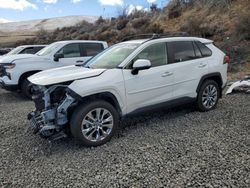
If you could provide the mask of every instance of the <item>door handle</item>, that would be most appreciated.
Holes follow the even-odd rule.
[[[83,63],[83,60],[77,60],[76,63]]]
[[[203,68],[207,66],[207,64],[201,64],[197,67],[202,68]]]
[[[173,73],[171,72],[166,72],[162,74],[162,77],[165,77],[173,75]]]

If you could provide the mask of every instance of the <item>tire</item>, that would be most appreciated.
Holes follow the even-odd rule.
[[[216,108],[219,98],[220,89],[219,88],[218,83],[213,80],[205,80],[203,84],[201,86],[198,92],[197,101],[197,107],[199,111],[204,112],[212,110]]]
[[[80,106],[74,111],[70,121],[70,130],[74,138],[78,140],[85,146],[89,147],[102,145],[108,142],[116,132],[119,126],[119,115],[116,109],[109,103],[105,101],[101,100],[97,100],[95,101],[91,101],[87,103],[84,103]]]
[[[20,86],[22,94],[23,94],[23,96],[29,99],[33,98],[32,97],[29,85],[30,85],[30,83],[26,77],[25,79],[23,79]]]

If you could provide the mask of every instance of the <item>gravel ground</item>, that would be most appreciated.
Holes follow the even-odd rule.
[[[32,102],[24,100],[18,94],[0,91],[0,187],[7,187],[250,187],[250,96],[245,94],[236,94],[224,97],[220,102],[216,110],[205,113],[196,112],[190,105],[148,114],[136,118],[128,119],[123,122],[124,128],[108,144],[95,148],[84,148],[69,138],[57,141],[51,144],[30,132],[25,132],[27,125],[26,115],[34,108]]]

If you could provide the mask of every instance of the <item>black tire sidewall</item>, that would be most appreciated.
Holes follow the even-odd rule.
[[[199,111],[204,112],[212,110],[216,108],[219,98],[219,96],[220,90],[218,85],[217,82],[216,82],[213,80],[206,80],[202,85],[199,90],[197,100],[197,107]],[[202,98],[203,93],[205,89],[208,85],[214,85],[216,87],[217,91],[217,99],[215,105],[211,108],[207,108],[203,105]]]
[[[26,77],[24,80],[22,80],[20,88],[21,88],[21,91],[24,96],[25,97],[29,99],[31,99],[31,94],[29,90],[29,87],[30,83]]]
[[[91,101],[86,103],[82,103],[81,105],[76,108],[71,117],[70,122],[70,130],[74,138],[75,138],[79,141],[85,146],[89,147],[94,146],[94,147],[97,146],[102,145],[109,141],[115,133],[116,133],[119,126],[119,115],[116,109],[109,103],[105,101],[101,100],[97,100],[95,101]],[[108,110],[112,115],[114,120],[114,124],[111,133],[106,138],[100,141],[94,142],[87,140],[83,135],[81,131],[81,124],[83,120],[83,119],[87,113],[96,108],[104,108]]]

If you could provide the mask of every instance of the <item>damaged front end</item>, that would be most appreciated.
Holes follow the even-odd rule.
[[[48,88],[44,86],[40,86],[34,85],[36,86],[32,86],[32,94],[33,92],[32,98],[36,106],[36,110],[32,112],[28,115],[28,120],[30,121],[31,127],[35,133],[39,133],[42,137],[46,138],[50,138],[54,140],[62,137],[66,137],[65,131],[64,131],[69,121],[69,109],[76,105],[77,105],[77,100],[73,97],[71,95],[67,85],[54,85]]]

